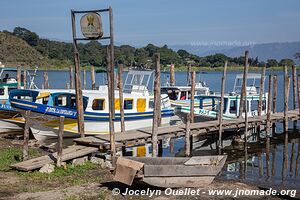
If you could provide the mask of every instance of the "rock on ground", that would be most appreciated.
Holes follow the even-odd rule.
[[[56,167],[52,164],[47,164],[43,166],[39,171],[39,172],[44,173],[49,173],[47,174],[54,172],[55,168]]]

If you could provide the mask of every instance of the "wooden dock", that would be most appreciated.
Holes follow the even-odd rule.
[[[136,145],[143,144],[151,142],[152,132],[152,127],[142,129],[127,131],[124,133],[116,133],[115,135],[116,147],[128,146],[129,145]],[[110,149],[110,137],[109,133],[104,135],[90,136],[74,139],[74,143],[81,145],[94,146],[104,150]],[[218,134],[217,132],[219,129],[219,120],[215,120],[211,121],[192,123],[190,125],[191,135],[194,136],[214,134]],[[181,137],[185,136],[186,128],[184,124],[180,125],[168,126],[159,127],[157,132],[158,140],[161,140],[165,138],[170,138]],[[224,120],[222,126],[224,131],[231,129],[236,129],[245,128],[245,119],[241,118],[242,119]],[[265,125],[267,120],[267,115],[247,119],[248,121],[248,126]],[[271,114],[271,123],[283,121],[285,117],[283,112],[279,112]],[[288,113],[288,119],[293,121],[300,119],[299,110],[289,110]]]

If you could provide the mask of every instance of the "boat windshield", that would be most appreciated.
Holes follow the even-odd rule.
[[[247,76],[246,89],[247,87],[247,93],[252,94],[257,94],[259,92],[260,86],[261,74],[249,73]],[[234,85],[233,92],[237,93],[241,93],[242,89],[243,79],[243,74],[238,74],[236,77]]]

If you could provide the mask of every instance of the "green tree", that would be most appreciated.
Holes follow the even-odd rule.
[[[28,29],[19,27],[15,27],[13,31],[13,35],[14,35],[26,41],[29,45],[34,46],[36,46],[38,42],[39,38],[39,36],[34,32],[29,31]]]
[[[278,67],[278,61],[275,59],[268,59],[267,62],[267,67]]]
[[[290,67],[296,64],[295,63],[292,59],[282,59],[279,63],[280,66],[285,66],[286,65]]]

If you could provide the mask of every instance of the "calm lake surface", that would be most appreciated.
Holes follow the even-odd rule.
[[[266,174],[266,161],[265,140],[261,139],[260,141],[254,140],[248,144],[248,158],[246,161],[246,169],[244,169],[245,158],[245,154],[243,145],[239,145],[235,146],[231,145],[225,148],[224,152],[229,155],[220,178],[231,179],[238,179],[268,187],[281,187],[293,189],[300,188],[300,178],[298,177],[299,169],[297,162],[299,158],[300,149],[299,142],[299,129],[292,129],[293,127],[292,123],[290,123],[289,139],[288,144],[288,172],[284,181],[282,174],[283,158],[284,141],[282,133],[282,123],[276,123],[276,132],[271,140],[271,155],[270,162],[273,167],[274,165],[274,176],[268,178]],[[222,72],[202,72],[197,74],[197,80],[201,80],[206,82],[210,89],[216,92],[220,92]],[[66,88],[67,83],[69,83],[69,73],[65,71],[49,71],[49,83],[51,88]],[[277,111],[283,111],[283,71],[266,72],[265,91],[268,87],[268,74],[278,75]],[[163,156],[184,156],[184,142],[183,138],[173,139],[174,147],[170,148],[170,146],[165,147],[163,151]],[[199,149],[192,152],[193,155],[209,155],[217,153],[213,146],[214,140],[210,141],[204,149]],[[234,84],[235,76],[243,72],[231,71],[227,73],[226,86],[226,92],[232,91]],[[175,76],[176,85],[186,85],[187,81],[186,72],[177,72]],[[106,80],[104,73],[98,73],[96,76],[96,85],[101,85],[105,84]],[[43,83],[43,71],[38,71],[35,82],[40,89]],[[169,73],[162,73],[161,75],[162,85],[164,85],[169,78]],[[87,72],[87,89],[91,89],[91,76],[90,72]],[[293,95],[292,86],[290,90],[289,109],[293,107],[292,100]],[[123,73],[123,81],[125,80],[126,72]],[[260,158],[262,161],[262,165],[258,163]],[[264,173],[260,174],[260,169]],[[299,124],[297,124],[297,128],[299,128]]]

